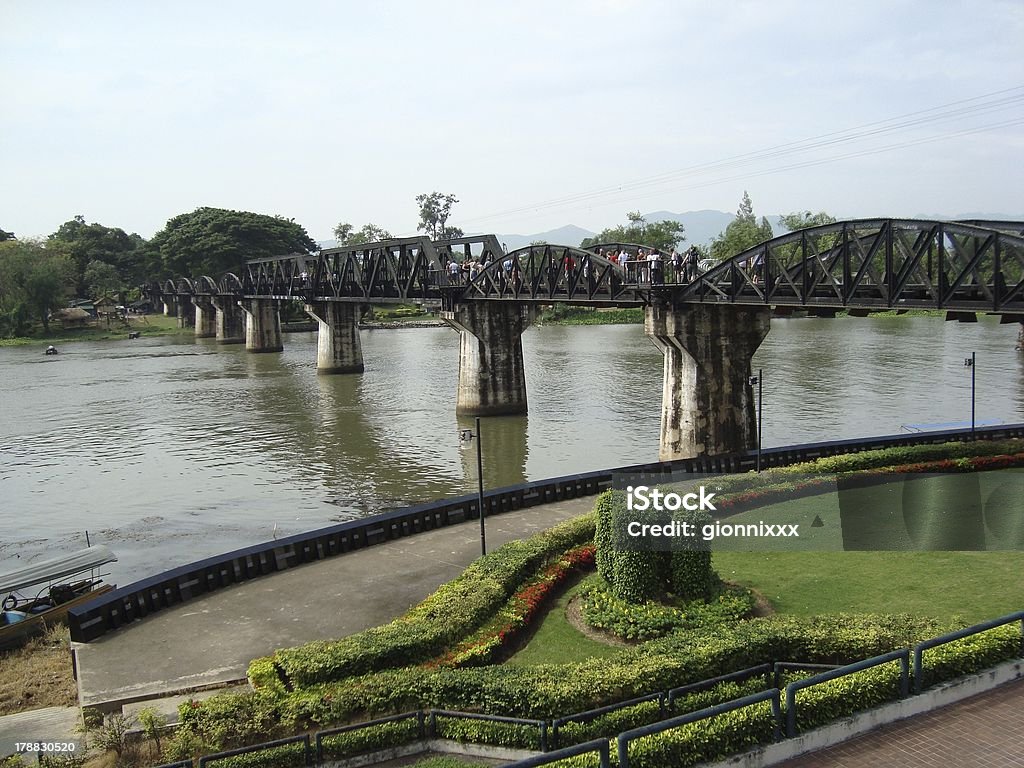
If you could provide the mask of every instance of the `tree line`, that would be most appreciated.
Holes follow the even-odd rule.
[[[45,239],[18,239],[15,233],[0,229],[0,337],[24,336],[37,321],[48,333],[50,314],[73,298],[110,296],[123,302],[137,295],[137,288],[145,282],[179,276],[220,275],[226,272],[241,272],[247,259],[294,253],[315,253],[318,247],[302,225],[283,217],[209,207],[172,217],[150,240],[116,227],[87,222],[81,214],[64,223]],[[462,237],[462,230],[448,225],[452,206],[458,201],[454,195],[435,192],[416,196],[420,217],[419,229],[435,240]],[[390,232],[370,223],[358,230],[343,222],[334,229],[340,244],[354,244],[392,238]]]

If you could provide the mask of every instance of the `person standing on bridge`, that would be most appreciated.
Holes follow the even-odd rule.
[[[450,279],[452,283],[458,284],[460,281],[460,275],[461,269],[459,264],[453,257],[448,266]]]

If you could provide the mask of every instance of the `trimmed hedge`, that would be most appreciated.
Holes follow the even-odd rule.
[[[844,664],[906,646],[939,633],[944,628],[933,620],[901,616],[861,616],[841,615],[809,618],[778,616],[710,627],[665,637],[602,659],[591,659],[577,664],[430,670],[420,667],[384,671],[294,692],[281,701],[282,718],[294,727],[311,728],[416,709],[439,708],[492,713],[535,719],[553,718],[696,682],[775,659],[797,659],[810,662]]]
[[[322,742],[323,755],[327,759],[343,759],[362,753],[384,749],[416,741],[419,737],[419,725],[416,717],[398,721],[379,724],[343,733],[323,737]]]
[[[659,637],[680,629],[690,629],[737,621],[749,617],[755,607],[755,598],[749,590],[738,587],[727,587],[718,595],[707,602],[700,600],[673,606],[655,602],[636,604],[618,598],[608,589],[596,584],[586,584],[579,591],[582,615],[587,624],[627,640],[647,640]]]
[[[255,660],[248,671],[253,687],[265,687],[281,695],[287,687],[280,678],[283,674],[292,687],[301,688],[375,671],[423,662],[441,654],[489,619],[509,598],[525,578],[553,558],[559,557],[567,550],[591,540],[594,533],[594,516],[585,516],[557,526],[525,540],[509,542],[494,552],[477,559],[457,578],[443,585],[428,598],[395,621],[336,641],[321,641],[278,651],[272,656]]]

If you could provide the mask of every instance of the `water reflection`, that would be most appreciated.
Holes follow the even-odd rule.
[[[476,491],[475,445],[459,443],[458,432],[474,422],[454,416],[459,336],[448,328],[365,331],[362,336],[366,372],[360,376],[318,376],[315,371],[316,343],[314,334],[288,334],[283,353],[251,354],[239,346],[172,338],[70,344],[58,358],[45,358],[37,348],[0,348],[0,561],[20,554],[27,559],[84,544],[83,530],[111,544],[121,557],[115,574],[122,580],[210,554],[413,502]],[[764,445],[897,433],[902,425],[969,420],[971,379],[962,359],[977,351],[977,420],[1024,421],[1024,355],[1013,350],[1018,327],[985,320],[970,326],[923,317],[776,320],[752,365],[764,369]],[[657,458],[663,359],[638,326],[534,327],[523,336],[530,415],[483,420],[484,482],[488,488]]]

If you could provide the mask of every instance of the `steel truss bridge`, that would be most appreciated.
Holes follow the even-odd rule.
[[[983,221],[950,222],[897,219],[868,219],[839,222],[784,234],[703,271],[686,267],[676,271],[670,263],[654,270],[639,252],[651,250],[635,244],[605,243],[588,249],[550,244],[532,245],[506,253],[492,234],[440,242],[418,237],[326,249],[315,255],[296,254],[249,260],[241,277],[230,272],[221,277],[182,278],[147,287],[152,296],[201,298],[228,294],[237,298],[372,303],[427,303],[449,308],[464,302],[493,301],[601,306],[644,306],[657,303],[688,304],[703,303],[805,308],[811,311],[917,309],[1000,313],[1024,321],[1024,222]],[[624,250],[632,257],[622,266],[604,256]],[[479,264],[472,276],[461,268],[471,261]],[[461,265],[452,273],[453,259]]]

